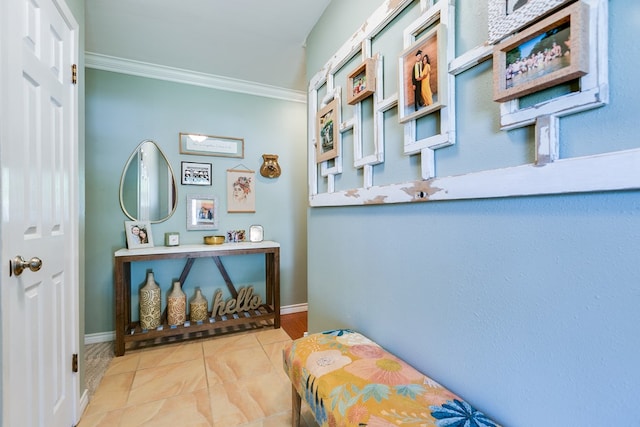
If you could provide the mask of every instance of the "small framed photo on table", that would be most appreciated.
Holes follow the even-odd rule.
[[[153,240],[151,230],[151,223],[148,221],[125,221],[125,232],[128,249],[133,249],[153,247]]]

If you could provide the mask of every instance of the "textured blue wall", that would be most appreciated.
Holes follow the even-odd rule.
[[[636,368],[640,349],[640,262],[640,191],[359,207],[309,209],[308,240],[309,331],[346,327],[360,330],[509,427],[637,425],[640,414],[636,399],[640,392],[640,371]],[[630,2],[611,2],[609,31],[611,103],[607,107],[561,119],[562,156],[572,156],[639,147],[637,113],[640,97],[636,73],[639,64],[640,6]],[[532,161],[532,129],[500,132],[497,106],[490,100],[491,62],[458,76],[458,145],[437,152],[438,175]],[[314,74],[353,33],[381,2],[333,1],[308,39],[308,77]],[[486,40],[486,2],[458,2],[458,55]],[[386,150],[398,150],[391,136]],[[396,65],[395,58],[385,57],[385,64]],[[395,165],[386,163],[384,173]]]

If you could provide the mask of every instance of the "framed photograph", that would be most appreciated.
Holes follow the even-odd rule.
[[[133,249],[153,247],[153,240],[151,230],[151,225],[150,221],[125,221],[125,232],[127,243],[127,249]]]
[[[211,195],[187,195],[187,230],[213,230],[218,228],[219,221],[218,210],[218,198]]]
[[[317,114],[316,127],[316,163],[318,163],[335,158],[339,156],[339,135],[338,135],[340,120],[339,115],[340,106],[338,97],[336,97],[324,107],[319,110]]]
[[[255,202],[256,198],[255,191],[255,172],[251,170],[241,170],[231,169],[227,171],[227,211],[230,213],[255,212]]]
[[[368,58],[352,72],[348,75],[347,82],[347,100],[348,104],[353,105],[361,101],[376,92],[375,91],[376,83],[375,78],[376,74],[374,58]]]
[[[488,41],[492,44],[498,42],[507,36],[523,28],[529,24],[567,3],[573,0],[489,0],[488,7],[488,18],[489,34]]]
[[[518,98],[580,77],[588,73],[589,61],[588,5],[580,1],[567,7],[496,46],[493,53],[494,79],[494,101],[503,102]]]
[[[216,136],[188,133],[179,133],[180,154],[201,155],[223,157],[244,158],[244,139],[239,138]]]
[[[441,100],[445,99],[446,78],[441,73],[446,71],[446,61],[440,66],[440,57],[445,58],[443,47],[444,40],[441,36],[441,25],[439,24],[402,52],[399,59],[399,122],[404,123],[441,109],[443,105]]]
[[[212,185],[211,175],[212,171],[212,163],[201,163],[181,162],[181,183],[184,185]]]

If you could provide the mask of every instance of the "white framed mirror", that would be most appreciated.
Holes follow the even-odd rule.
[[[120,183],[120,204],[123,211],[128,218],[135,221],[149,221],[154,224],[167,220],[175,211],[177,204],[177,185],[174,172],[167,158],[158,145],[153,140],[144,140],[135,149],[125,164]]]

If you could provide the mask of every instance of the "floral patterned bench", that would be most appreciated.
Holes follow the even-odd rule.
[[[349,330],[335,330],[311,335],[294,341],[284,349],[284,368],[292,383],[293,411],[292,427],[298,427],[300,422],[300,407],[302,398],[308,404],[318,424],[323,427],[351,426],[358,427],[432,426],[445,427],[500,427],[496,423],[451,392],[385,350],[377,344],[359,333]]]

